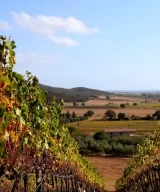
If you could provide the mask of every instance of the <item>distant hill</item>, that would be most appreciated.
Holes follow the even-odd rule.
[[[70,88],[72,89],[61,88],[53,87],[41,84],[39,84],[42,90],[49,92],[47,96],[50,101],[55,95],[59,101],[60,100],[62,99],[66,102],[82,102],[87,101],[90,97],[95,98],[100,95],[108,95],[109,93],[109,92],[93,89],[82,87]]]

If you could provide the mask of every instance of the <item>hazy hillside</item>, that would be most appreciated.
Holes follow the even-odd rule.
[[[90,98],[88,97],[97,97],[99,95],[106,95],[110,94],[108,92],[99,90],[93,89],[82,87],[78,87],[69,89],[53,87],[41,84],[40,85],[41,89],[47,91],[48,93],[48,97],[49,101],[53,96],[56,96],[58,100],[64,99],[63,100],[66,102],[81,102],[86,101]]]

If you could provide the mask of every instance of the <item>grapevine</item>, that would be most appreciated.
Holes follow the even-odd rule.
[[[136,153],[131,161],[127,166],[125,169],[123,174],[121,178],[117,180],[117,184],[116,185],[117,191],[126,191],[123,189],[126,189],[128,185],[129,187],[133,189],[139,191],[141,189],[136,189],[137,185],[137,181],[138,183],[140,179],[139,178],[146,173],[149,175],[153,175],[152,171],[158,166],[159,168],[160,164],[160,133],[159,131],[155,131],[153,135],[149,138],[146,138],[142,145],[138,145],[136,151]],[[149,181],[147,177],[145,178],[146,186],[148,181],[149,183]],[[156,182],[160,183],[159,182],[158,177]],[[152,176],[153,181],[150,182],[154,182],[154,180]],[[155,171],[154,174],[156,174]],[[135,181],[135,186],[134,184]]]
[[[16,62],[15,59],[15,50],[16,46],[14,41],[11,41],[4,36],[0,36],[0,176],[5,175],[4,183],[9,182],[14,178],[20,178],[20,175],[25,174],[34,170],[43,165],[44,170],[49,169],[54,171],[59,170],[59,172],[73,172],[79,181],[85,181],[85,183],[96,186],[100,191],[104,191],[104,182],[97,169],[90,165],[87,159],[82,157],[81,156],[78,151],[78,145],[70,135],[68,129],[65,127],[60,125],[59,120],[64,104],[63,100],[60,103],[54,98],[52,103],[48,104],[47,105],[45,93],[40,89],[38,79],[37,77],[28,72],[24,76],[15,72],[13,69]],[[14,186],[18,188],[18,183]]]

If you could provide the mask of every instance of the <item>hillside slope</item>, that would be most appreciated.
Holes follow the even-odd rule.
[[[59,101],[60,100],[62,99],[66,102],[83,102],[88,100],[90,96],[91,97],[97,97],[99,95],[106,95],[110,94],[108,92],[99,90],[93,89],[82,87],[70,88],[72,89],[61,88],[53,87],[41,84],[39,84],[42,90],[47,91],[48,93],[48,99],[51,100],[55,95]]]

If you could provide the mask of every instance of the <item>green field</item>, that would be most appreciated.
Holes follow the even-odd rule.
[[[160,103],[158,102],[147,102],[149,103],[145,102],[147,103],[138,103],[136,107],[144,107],[149,108],[152,107],[150,108],[155,107],[160,107]]]
[[[88,121],[83,121],[78,123],[76,122],[67,124],[67,126],[72,126],[76,128],[81,132],[85,133],[101,131],[107,129],[115,129],[126,128],[135,129],[139,132],[150,132],[156,130],[160,128],[160,121],[146,121],[138,120],[140,121],[135,120],[129,121],[92,121],[86,120]]]

